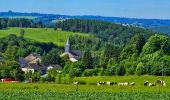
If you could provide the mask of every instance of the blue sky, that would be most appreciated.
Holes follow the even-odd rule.
[[[20,12],[33,12],[48,13],[57,14],[76,15],[97,15],[104,16],[123,17],[142,18],[153,18],[166,19],[170,19],[170,0],[0,0],[0,11],[6,11],[10,10]]]

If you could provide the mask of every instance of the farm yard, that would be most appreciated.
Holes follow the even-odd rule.
[[[73,85],[71,81],[70,84],[66,84],[46,83],[1,83],[0,86],[0,99],[7,99],[11,98],[16,99],[24,99],[28,100],[33,99],[46,100],[47,97],[50,100],[56,99],[59,100],[72,100],[79,99],[79,100],[83,99],[108,100],[120,100],[124,99],[129,100],[169,100],[170,98],[170,85],[169,87],[170,81],[170,77],[164,77],[164,79],[167,85],[166,87],[161,87],[163,86],[158,85],[151,87],[142,85],[147,80],[151,82],[155,82],[158,81],[156,80],[161,78],[162,77],[152,76],[114,76],[110,77],[104,76],[106,77],[78,77],[73,79],[73,81],[85,82],[86,84],[82,85],[78,85],[78,89],[77,90],[77,85]],[[136,84],[133,86],[127,85],[129,86],[124,86],[112,85],[110,86],[106,85],[98,86],[94,83],[96,83],[100,81],[104,81],[125,82],[130,82],[134,81]]]

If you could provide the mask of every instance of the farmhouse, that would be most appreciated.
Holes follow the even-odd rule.
[[[68,38],[65,48],[65,52],[61,55],[59,56],[63,57],[67,55],[68,55],[70,61],[75,62],[76,62],[81,58],[82,54],[82,52],[78,50],[71,50],[71,45],[69,41],[69,40]]]
[[[20,67],[22,71],[27,72],[31,71],[34,72],[39,70],[43,70],[43,67],[41,65],[41,56],[37,54],[32,54],[28,55],[28,56],[24,58],[20,57],[19,59]]]
[[[47,71],[51,69],[56,69],[58,73],[61,73],[62,71],[62,67],[61,66],[57,64],[52,64],[54,65],[51,65],[47,67]]]

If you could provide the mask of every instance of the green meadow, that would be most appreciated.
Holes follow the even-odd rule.
[[[43,42],[53,42],[53,43],[58,45],[59,46],[64,46],[66,41],[69,36],[74,35],[78,35],[89,36],[86,34],[78,33],[63,31],[59,30],[55,30],[52,28],[24,28],[25,32],[25,38],[28,38],[36,41]],[[8,28],[10,29],[0,30],[0,38],[4,37],[10,34],[14,34],[19,35],[20,31],[20,28]]]
[[[71,82],[69,79],[67,79],[64,77],[61,78],[61,84],[53,83],[21,83],[23,82],[17,83],[0,83],[0,90],[8,91],[15,90],[34,90],[46,92],[46,91],[61,92],[71,92],[76,90],[77,86],[72,84],[72,82],[76,81],[81,82],[85,82],[86,84],[78,86],[78,91],[81,92],[160,92],[158,91],[165,92],[170,92],[170,77],[164,77],[164,81],[166,82],[166,87],[161,87],[163,86],[157,85],[152,87],[144,86],[144,82],[147,81],[154,83],[158,80],[162,78],[158,76],[102,76],[94,76],[92,77],[78,77],[74,78]],[[135,82],[135,86],[129,86],[131,85],[126,86],[122,86],[114,85],[109,86],[107,85],[97,86],[97,82],[99,82],[101,81],[108,82],[106,81],[115,82]]]

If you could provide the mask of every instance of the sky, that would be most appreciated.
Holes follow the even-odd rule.
[[[118,17],[127,17],[134,18],[161,19],[170,19],[170,0],[0,0],[0,12],[11,10],[15,12],[35,12],[42,13],[55,14],[74,15],[97,15],[101,16]]]

